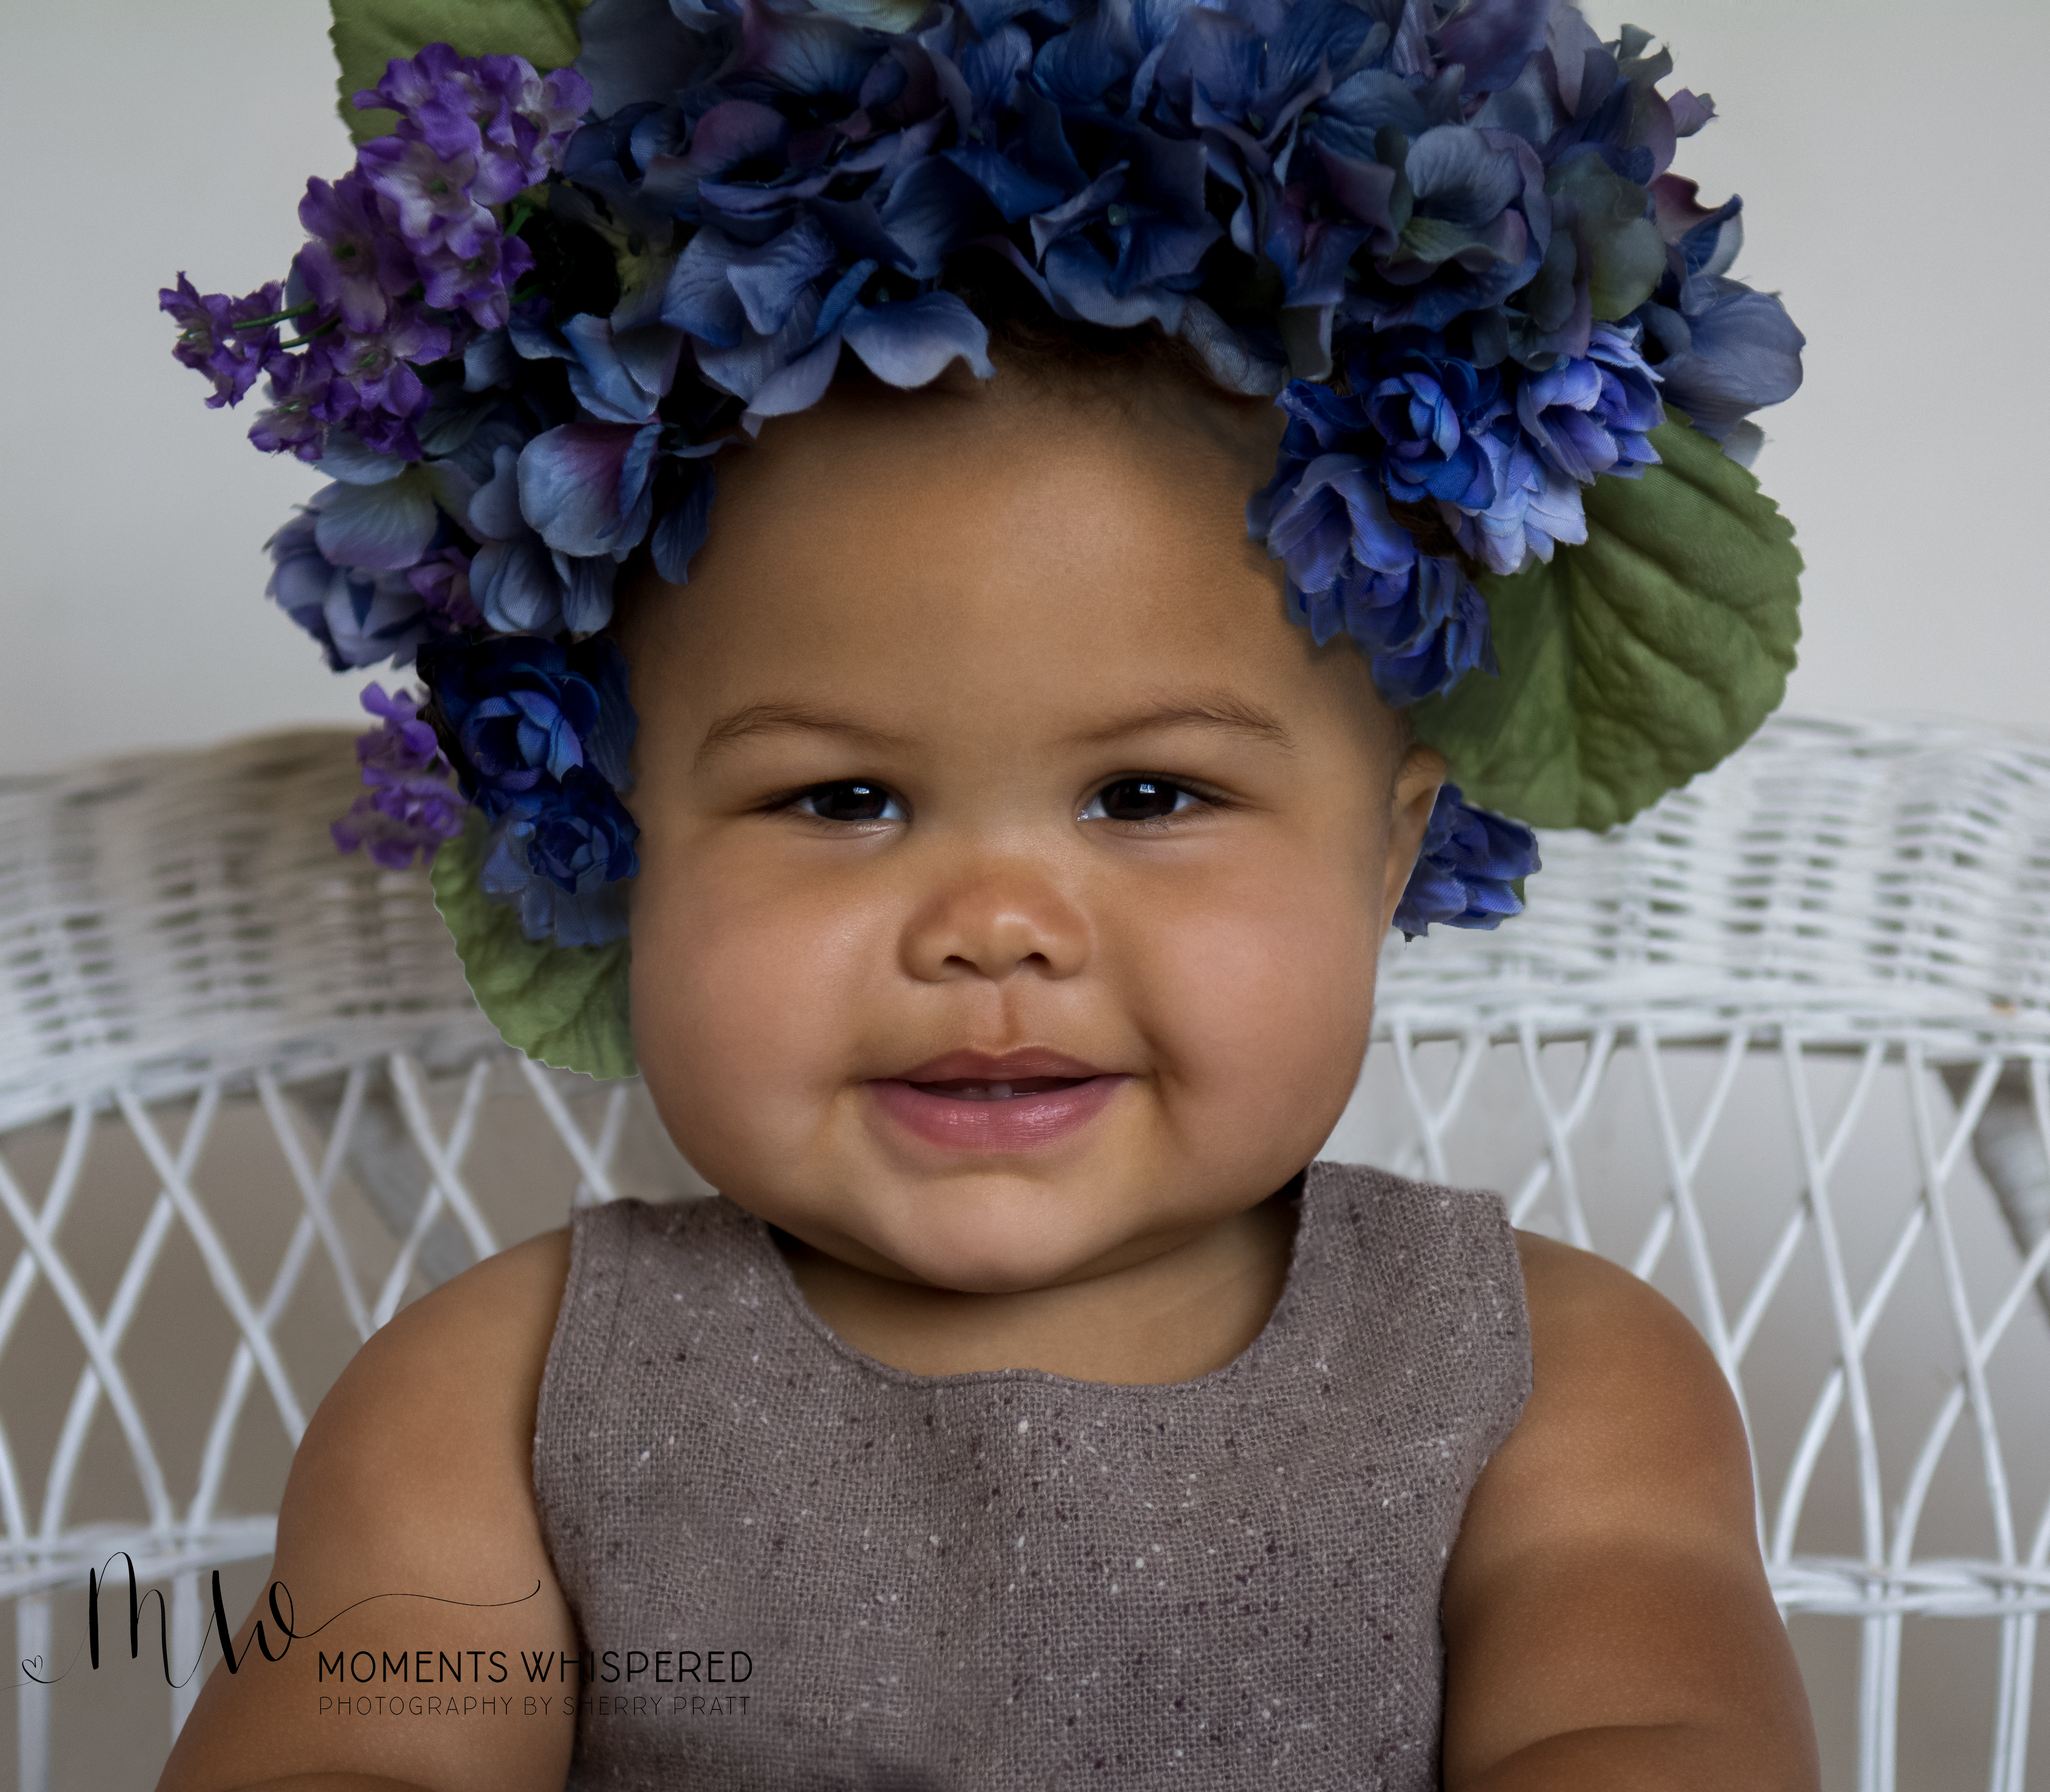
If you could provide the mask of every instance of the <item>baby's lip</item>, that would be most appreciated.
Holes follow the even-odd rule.
[[[937,1056],[886,1080],[916,1084],[1012,1082],[1043,1078],[1084,1081],[1108,1073],[1083,1061],[1046,1048],[1031,1047],[995,1055],[973,1050],[955,1050]]]

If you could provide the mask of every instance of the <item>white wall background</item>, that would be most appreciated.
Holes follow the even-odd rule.
[[[242,291],[283,273],[299,238],[293,209],[309,173],[339,174],[351,158],[334,111],[322,0],[6,0],[0,6],[0,62],[10,76],[0,124],[5,428],[0,431],[1,771],[109,750],[190,742],[288,722],[353,720],[361,675],[337,677],[264,598],[263,540],[317,480],[297,462],[257,455],[242,439],[251,411],[207,412],[201,378],[175,365],[154,292],[184,267],[204,290]],[[1724,117],[1683,147],[1678,170],[1751,202],[1740,275],[1780,292],[1810,337],[1806,389],[1764,421],[1772,438],[1759,471],[1797,524],[1808,563],[1803,658],[1788,701],[1806,711],[1959,716],[2033,731],[2049,726],[2050,617],[2036,525],[2050,467],[2050,360],[2040,337],[2040,298],[2050,273],[2050,192],[2031,73],[2050,60],[2050,7],[2040,0],[1986,0],[1959,30],[1910,0],[1629,0],[1628,14],[1673,42],[1681,83],[1714,94]],[[1598,26],[1627,15],[1596,0]]]

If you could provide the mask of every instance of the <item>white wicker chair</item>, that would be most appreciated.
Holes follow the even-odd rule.
[[[1368,1071],[1330,1152],[1506,1190],[1518,1220],[1603,1250],[1662,1285],[1696,1316],[1744,1403],[1760,1467],[1761,1533],[1817,1707],[1832,1786],[2050,1787],[2050,1747],[2029,1733],[2037,1620],[2050,1601],[2050,750],[1972,733],[1779,722],[1730,763],[1612,836],[1550,836],[1532,913],[1503,931],[1390,947]],[[0,782],[0,1595],[14,1603],[15,1655],[44,1662],[13,1702],[21,1788],[146,1783],[195,1691],[123,1695],[129,1716],[109,1722],[78,1648],[86,1571],[123,1549],[169,1594],[172,1654],[181,1675],[199,1651],[208,1571],[228,1565],[244,1600],[260,1585],[283,1468],[306,1414],[353,1346],[412,1292],[591,1198],[701,1191],[634,1088],[541,1072],[501,1047],[470,1002],[420,878],[335,857],[322,825],[352,794],[345,736],[313,730]]]

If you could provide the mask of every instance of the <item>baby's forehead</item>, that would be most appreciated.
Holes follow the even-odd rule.
[[[720,456],[710,530],[684,586],[665,584],[649,571],[623,583],[618,630],[637,671],[637,703],[647,679],[761,682],[808,692],[907,675],[945,684],[966,676],[1044,682],[1058,664],[1077,689],[1232,684],[1246,658],[1299,660],[1309,647],[1288,621],[1280,567],[1246,533],[1245,505],[1271,462],[1271,444],[1229,408],[1210,427],[1200,402],[1186,415],[1172,395],[1132,407],[1072,401],[1022,381],[1003,396],[1001,375],[980,392],[877,395],[858,391],[795,418],[771,419],[756,445]]]

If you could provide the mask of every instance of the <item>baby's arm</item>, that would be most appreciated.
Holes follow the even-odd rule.
[[[1448,1792],[1809,1792],[1818,1782],[1811,1724],[1796,1664],[1771,1597],[1756,1544],[1748,1453],[1734,1401],[1710,1354],[1685,1316],[1637,1278],[1599,1258],[1541,1238],[1518,1235],[1532,1323],[1534,1390],[1520,1424],[1476,1484],[1444,1583],[1443,1609],[1448,1656],[1443,1783]]]
[[[396,1591],[485,1604],[520,1600],[491,1611],[416,1598],[376,1598],[267,1661],[246,1625],[237,1642],[238,1673],[216,1666],[173,1751],[158,1792],[560,1792],[571,1757],[574,1722],[560,1684],[530,1689],[519,1653],[576,1651],[575,1627],[549,1565],[534,1502],[531,1460],[538,1389],[568,1265],[567,1233],[536,1238],[480,1264],[404,1311],[364,1346],[317,1411],[294,1459],[282,1506],[273,1577],[289,1587],[293,1626],[307,1631],[356,1601]],[[337,1650],[376,1658],[368,1681],[333,1671]],[[261,1599],[256,1612],[277,1651],[276,1626]],[[546,1690],[551,1700],[528,1714],[526,1695]],[[429,1651],[427,1684],[419,1685],[419,1650]],[[443,1654],[463,1674],[454,1682],[442,1673]],[[395,1677],[404,1656],[413,1658],[407,1681]]]

